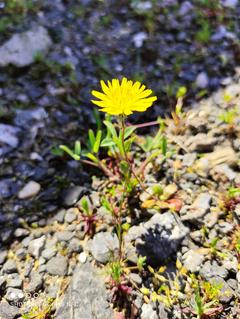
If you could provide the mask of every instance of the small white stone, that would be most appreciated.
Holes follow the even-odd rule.
[[[25,199],[30,198],[36,196],[39,192],[41,188],[41,185],[38,183],[34,181],[30,181],[19,191],[18,196],[19,199]]]
[[[203,89],[207,87],[209,82],[209,80],[207,74],[204,72],[200,72],[202,73],[199,73],[196,79],[196,86],[199,88]]]
[[[136,33],[133,37],[133,41],[136,48],[138,48],[142,47],[143,43],[147,38],[147,34],[144,32],[138,32],[140,33]]]
[[[86,262],[87,258],[87,254],[85,252],[81,252],[83,253],[80,253],[78,258],[79,262],[81,262],[83,264]]]

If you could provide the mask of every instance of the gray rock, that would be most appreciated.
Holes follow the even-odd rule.
[[[233,181],[236,178],[237,174],[234,170],[229,167],[230,166],[226,164],[222,164],[214,167],[210,172],[210,174],[214,181],[221,182],[225,183],[229,181]]]
[[[6,293],[5,297],[7,301],[11,302],[11,304],[17,305],[18,303],[23,301],[25,297],[25,296],[22,290],[14,288],[8,288]]]
[[[223,267],[229,271],[230,272],[237,273],[238,269],[238,261],[236,257],[235,256],[231,256],[231,257],[227,259],[223,259],[222,263]]]
[[[68,263],[66,258],[62,256],[57,256],[52,258],[47,262],[46,266],[46,270],[49,274],[53,275],[62,276],[66,275],[68,266]]]
[[[25,237],[29,235],[29,230],[22,228],[17,228],[14,232],[14,236],[18,238]]]
[[[221,2],[224,7],[231,8],[235,8],[237,6],[238,2],[238,0],[221,0]]]
[[[7,280],[7,285],[6,285],[7,287],[18,288],[22,288],[23,281],[22,280],[18,274],[11,274],[13,275],[8,275]]]
[[[208,213],[210,209],[211,197],[208,193],[200,193],[202,194],[198,195],[194,202],[191,206],[187,208],[187,212],[185,215],[181,216],[181,220],[184,221],[189,221],[195,223],[203,222],[203,217]],[[184,210],[184,206],[183,208],[180,213]]]
[[[55,215],[53,219],[60,223],[63,223],[64,222],[64,218],[66,213],[66,210],[64,209],[62,209],[58,211],[56,215]]]
[[[232,299],[234,295],[234,291],[233,290],[227,283],[223,278],[219,277],[216,276],[216,277],[209,279],[209,282],[213,285],[220,285],[221,287],[221,292],[219,296],[219,301],[223,303],[229,303],[231,299]]]
[[[15,253],[17,257],[21,260],[24,260],[26,257],[27,253],[25,249],[24,248],[20,248],[15,252],[17,253]]]
[[[65,222],[70,223],[71,223],[77,219],[77,215],[75,210],[74,208],[72,209],[68,209],[65,216]]]
[[[55,256],[57,252],[56,248],[54,247],[49,247],[51,248],[47,248],[42,251],[42,256],[47,260],[48,260]]]
[[[228,274],[228,272],[224,267],[217,265],[219,264],[215,261],[212,262],[208,261],[201,267],[200,272],[200,273],[204,279],[208,280],[208,279],[216,277],[220,277],[224,279],[227,278]]]
[[[0,265],[4,263],[7,257],[7,251],[0,251]]]
[[[34,181],[30,181],[19,191],[18,196],[19,199],[27,199],[35,196],[40,192],[41,186],[40,184]]]
[[[46,239],[46,237],[44,234],[42,237],[35,239],[30,242],[28,247],[28,251],[33,257],[38,258],[39,258],[42,251],[43,251]]]
[[[70,242],[68,246],[68,252],[71,253],[75,252],[79,253],[83,251],[82,244],[81,246],[81,241],[78,239],[77,238],[73,238]]]
[[[51,45],[52,42],[48,34],[46,29],[40,26],[39,27],[23,33],[13,35],[11,38],[0,47],[0,54],[1,58],[0,62],[0,66],[7,66],[8,64],[12,64],[18,67],[23,67],[29,65],[34,62],[35,55],[40,52],[42,53],[47,51]]]
[[[175,254],[181,242],[186,236],[189,232],[189,229],[184,226],[181,222],[176,214],[175,215],[169,212],[162,214],[156,213],[148,222],[140,224],[140,226],[135,226],[131,227],[128,233],[125,238],[126,244],[134,240],[137,253],[142,256],[146,256],[149,264],[156,266],[166,261],[166,259]]]
[[[138,48],[142,47],[143,43],[148,37],[146,32],[139,32],[135,34],[134,34],[133,38],[133,42],[135,47]]]
[[[58,232],[57,231],[56,236],[59,242],[60,241],[64,241],[68,242],[70,240],[74,237],[74,234],[72,232],[68,231],[60,231],[62,232]]]
[[[209,84],[209,80],[208,76],[206,72],[202,72],[200,73],[199,73],[196,79],[196,86],[201,89],[207,88],[208,84]]]
[[[38,291],[42,288],[43,284],[43,276],[37,272],[36,271],[32,271],[31,273],[29,286],[27,287],[27,291],[31,293],[37,292]]]
[[[209,152],[213,151],[214,147],[215,146],[217,142],[217,138],[207,135],[209,134],[201,133],[196,134],[198,135],[192,136],[186,140],[185,145],[189,152],[200,152],[198,153],[205,152]]]
[[[194,273],[199,271],[202,264],[204,260],[204,255],[199,253],[197,250],[188,250],[183,256],[183,263],[186,269],[191,272]]]
[[[17,272],[17,266],[16,262],[12,259],[8,259],[6,263],[3,266],[3,273],[7,273],[8,274]]]
[[[44,108],[40,107],[37,107],[37,108],[25,110],[18,110],[16,111],[16,115],[14,119],[14,124],[23,128],[24,129],[26,129],[26,127],[30,127],[34,125],[38,126],[36,127],[41,127],[45,119],[47,119],[48,115]]]
[[[10,305],[8,302],[2,301],[0,303],[0,318],[3,319],[13,319],[18,315],[20,314],[20,309],[15,306]]]
[[[99,319],[114,318],[113,310],[111,309],[107,300],[107,295],[102,273],[100,274],[91,264],[87,263],[82,265],[78,265],[75,270],[73,276],[71,283],[65,295],[62,300],[57,303],[55,319],[64,319],[68,318],[75,319]]]
[[[19,129],[13,126],[5,124],[0,124],[0,143],[6,144],[12,148],[16,148],[18,146],[19,142],[18,135],[20,131]]]
[[[219,232],[225,235],[230,233],[234,228],[234,225],[230,223],[222,221],[222,223],[221,221],[218,225]]]
[[[181,5],[179,11],[180,16],[184,16],[192,11],[193,7],[192,3],[189,1],[184,1]]]
[[[102,263],[107,263],[111,257],[112,257],[118,253],[119,246],[119,242],[117,237],[116,234],[113,235],[107,232],[99,232],[101,233],[97,233],[89,243],[88,246],[91,253],[96,260]]]
[[[151,304],[143,304],[142,308],[141,309],[141,319],[157,319],[159,318],[156,312],[157,311],[154,311]]]
[[[130,273],[129,276],[130,279],[137,284],[141,285],[142,283],[142,278],[136,273]]]
[[[86,190],[84,187],[79,186],[75,186],[70,188],[69,188],[64,195],[63,202],[64,205],[68,207],[72,206],[85,194]]]
[[[188,167],[192,166],[197,158],[197,153],[187,153],[186,155],[185,153],[182,159],[182,165]]]

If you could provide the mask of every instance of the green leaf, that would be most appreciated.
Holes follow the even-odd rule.
[[[165,157],[167,153],[167,140],[165,136],[163,136],[162,138],[161,145],[162,153]]]
[[[135,136],[131,137],[133,138],[130,138],[124,142],[124,144],[126,152],[130,151],[131,147],[132,144],[135,139]]]
[[[83,197],[81,200],[81,205],[83,209],[86,213],[87,214],[89,214],[90,208],[89,210],[89,205],[88,201],[86,197]]]
[[[126,128],[124,134],[124,139],[127,139],[136,129],[136,127],[134,126],[130,126]]]
[[[80,156],[81,152],[81,142],[80,141],[76,141],[75,144],[74,153],[79,156]]]
[[[61,145],[58,147],[69,155],[76,160],[80,160],[80,156],[76,154],[69,148],[65,145]]]
[[[110,138],[104,138],[101,143],[101,147],[111,147],[116,145],[114,141]]]
[[[88,132],[88,133],[90,144],[91,149],[92,151],[95,143],[95,137],[94,133],[92,129],[91,128]]]
[[[101,142],[102,132],[103,131],[99,130],[96,135],[95,144],[94,142],[93,151],[94,153],[98,153]]]
[[[111,122],[105,120],[104,123],[106,127],[107,127],[110,132],[112,136],[113,137],[117,137],[117,133],[114,126]]]
[[[92,153],[89,153],[85,154],[85,156],[94,162],[98,164],[99,162],[99,161]]]

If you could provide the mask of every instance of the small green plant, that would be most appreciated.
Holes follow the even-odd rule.
[[[98,222],[98,218],[97,215],[94,210],[90,206],[89,200],[85,195],[79,202],[78,204],[79,208],[82,213],[81,215],[81,219],[84,223],[84,230],[85,234],[92,235],[94,234],[96,223]]]
[[[235,122],[238,115],[238,112],[236,107],[230,110],[228,110],[219,115],[219,119],[223,122],[229,125],[234,125]]]

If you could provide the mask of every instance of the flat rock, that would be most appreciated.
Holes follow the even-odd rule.
[[[203,193],[199,194],[192,205],[187,208],[185,206],[180,213],[185,209],[187,211],[185,215],[181,216],[181,220],[184,221],[189,221],[194,223],[198,223],[200,221],[204,222],[203,221],[203,217],[208,213],[210,209],[211,197],[208,193]]]
[[[85,264],[77,266],[74,272],[71,283],[63,299],[58,302],[56,308],[56,312],[55,319],[64,319],[68,318],[75,319],[99,319],[114,318],[113,310],[109,307],[109,303],[107,301],[107,294],[104,282],[103,273],[98,271],[89,263],[85,263]]]
[[[46,270],[49,274],[53,275],[62,276],[66,275],[67,271],[68,265],[67,259],[63,256],[57,256],[52,258],[47,262],[46,266]]]
[[[140,224],[139,226],[135,226],[131,227],[128,233],[125,238],[126,245],[131,242],[135,242],[136,252],[142,256],[146,256],[149,264],[156,266],[166,261],[166,259],[175,254],[181,242],[186,236],[189,232],[189,229],[182,224],[177,215],[173,215],[171,212],[167,212],[163,214],[156,213],[148,222]],[[132,250],[130,254],[133,254]],[[133,246],[130,247],[133,249]]]
[[[39,238],[32,240],[29,244],[28,251],[33,257],[38,258],[39,258],[42,251],[43,251],[46,239],[46,236],[44,235]]]
[[[151,304],[143,304],[142,308],[141,309],[141,319],[157,319],[159,318],[156,311],[154,311]]]
[[[34,181],[30,181],[19,191],[18,196],[19,199],[26,199],[31,198],[35,196],[40,192],[41,186],[40,184]]]
[[[8,274],[17,272],[17,266],[16,262],[12,259],[8,259],[6,263],[4,264],[2,269],[4,273],[7,273]]]
[[[18,67],[24,67],[29,65],[34,62],[35,55],[38,53],[43,53],[48,50],[52,43],[51,39],[48,34],[47,30],[43,26],[38,26],[38,27],[28,31],[19,34],[15,34],[6,42],[0,47],[0,54],[1,58],[0,62],[0,66],[4,67],[10,64],[12,64]]]
[[[191,272],[194,273],[199,271],[202,264],[204,260],[204,255],[200,253],[196,250],[188,250],[183,256],[183,263],[186,269]]]
[[[18,146],[19,142],[18,133],[19,135],[20,130],[17,128],[13,126],[5,124],[0,124],[0,143],[2,143],[6,144],[12,148],[16,148]]]
[[[203,266],[202,266],[200,270],[200,274],[207,280],[211,279],[209,278],[220,277],[224,279],[227,278],[228,274],[228,272],[224,267],[217,265],[219,264],[215,261],[212,262],[208,261],[206,262],[205,262]]]
[[[90,242],[89,241],[88,247],[91,253],[96,260],[102,263],[107,263],[111,257],[117,254],[119,246],[119,242],[117,237],[116,234],[112,235],[111,233],[105,232],[101,232],[96,234]]]
[[[11,305],[7,302],[1,301],[0,304],[0,318],[3,319],[14,319],[18,314],[19,316],[20,310],[15,306]]]
[[[204,177],[206,177],[207,176],[209,171],[218,165],[224,164],[227,165],[232,166],[236,166],[238,162],[238,157],[236,153],[233,149],[232,147],[227,146],[225,147],[216,148],[213,152],[205,155],[194,164],[194,168],[198,174]]]
[[[214,147],[215,146],[217,142],[217,138],[213,137],[203,133],[199,133],[198,135],[192,136],[186,140],[185,145],[190,152],[209,152],[213,151]]]
[[[63,204],[68,207],[73,206],[80,198],[81,197],[85,194],[86,190],[84,187],[80,186],[73,186],[67,190],[63,196]]]

